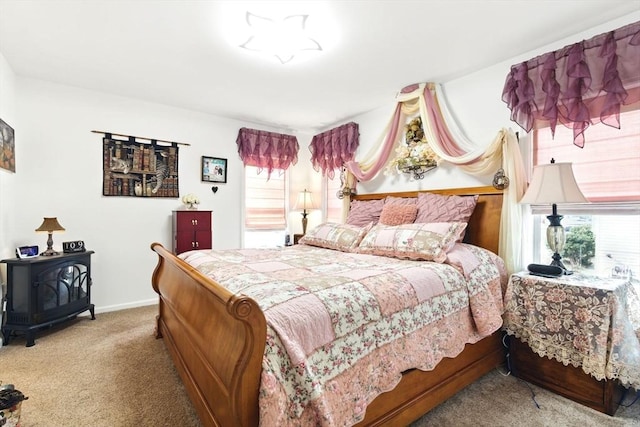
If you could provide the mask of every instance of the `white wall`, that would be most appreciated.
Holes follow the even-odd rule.
[[[15,193],[14,185],[16,181],[16,174],[4,169],[0,169],[0,259],[4,259],[12,255],[12,251],[2,243],[13,227],[14,214],[12,216]],[[2,54],[0,52],[0,118],[15,130],[16,126],[15,87],[15,76],[11,68]],[[6,293],[6,266],[0,263],[0,324],[2,324],[3,301]],[[0,333],[0,349],[3,343],[3,337]]]
[[[21,147],[15,204],[11,210],[16,226],[3,246],[35,244],[45,247],[46,235],[33,232],[46,216],[56,216],[67,232],[54,234],[54,249],[60,250],[62,241],[83,239],[88,249],[96,251],[92,259],[93,278],[92,299],[98,311],[117,309],[154,302],[157,298],[150,285],[150,278],[157,259],[149,247],[153,241],[171,248],[171,212],[181,206],[179,199],[165,198],[102,197],[102,135],[90,132],[96,130],[189,143],[179,148],[179,194],[194,193],[201,197],[200,210],[213,210],[214,247],[219,249],[240,247],[242,196],[242,166],[235,143],[239,128],[249,124],[184,110],[30,79],[18,78],[18,113],[20,120],[18,145]],[[218,184],[219,190],[213,195],[210,183],[201,183],[200,164],[202,155],[228,158],[228,184]]]
[[[15,130],[17,127],[15,75],[2,53],[0,53],[0,118]],[[16,174],[4,169],[0,169],[0,236],[6,236],[10,233],[13,225],[13,215],[9,215],[13,210],[14,188],[14,184],[16,180]],[[0,260],[12,255],[12,251],[0,244]],[[17,157],[22,155],[16,144]],[[0,282],[3,282],[3,275],[0,275]],[[16,137],[20,137],[18,132]],[[0,237],[0,243],[3,239]]]

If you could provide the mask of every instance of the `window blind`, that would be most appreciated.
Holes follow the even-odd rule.
[[[273,174],[267,179],[267,170],[259,174],[257,167],[249,166],[245,166],[245,226],[247,229],[262,230],[286,229],[285,208],[285,172],[281,170]]]
[[[615,203],[626,202],[626,207],[633,206],[640,202],[640,105],[635,104],[635,109],[621,113],[620,118],[623,127],[619,129],[601,124],[589,127],[586,131],[589,142],[584,148],[579,148],[572,144],[573,136],[572,130],[562,126],[557,127],[554,140],[548,130],[536,129],[534,133],[533,158],[534,165],[549,163],[553,157],[556,162],[571,162],[576,180],[585,197],[592,203],[591,208],[597,208],[593,203],[610,210]],[[574,209],[580,209],[579,205]]]

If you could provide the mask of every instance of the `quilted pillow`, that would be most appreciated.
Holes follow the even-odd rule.
[[[359,253],[378,255],[400,258],[431,261],[442,263],[447,260],[447,253],[463,234],[467,224],[460,222],[450,223],[419,223],[390,226],[378,224],[368,232],[360,244],[358,249]]]
[[[419,193],[417,200],[418,211],[415,223],[448,222],[462,222],[467,223],[474,210],[478,200],[478,195],[470,196],[440,195],[426,192],[428,193]]]
[[[351,201],[350,208],[347,216],[346,223],[347,224],[363,227],[373,222],[375,225],[378,221],[384,204],[384,199],[379,199],[377,200],[355,200]]]
[[[418,210],[416,204],[399,205],[389,204],[385,203],[380,216],[379,224],[390,225],[397,225],[410,223],[414,223]]]
[[[352,225],[327,222],[319,225],[310,231],[300,239],[298,243],[310,245],[347,252],[351,252],[358,248],[358,246],[364,236],[373,224],[371,223],[364,227],[360,227]]]
[[[384,204],[387,205],[414,205],[418,202],[416,197],[402,197],[388,196],[383,200],[385,200]]]

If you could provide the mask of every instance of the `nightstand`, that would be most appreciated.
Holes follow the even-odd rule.
[[[538,277],[524,272],[511,275],[505,295],[504,328],[509,335],[509,357],[510,367],[514,375],[529,382],[553,391],[575,401],[610,415],[615,413],[625,386],[640,387],[640,325],[638,321],[640,314],[640,283],[627,279],[597,278],[578,274],[553,278]]]
[[[298,244],[299,240],[305,235],[303,234],[294,234],[293,245]]]

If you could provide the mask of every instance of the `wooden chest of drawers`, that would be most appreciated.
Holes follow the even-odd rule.
[[[212,249],[212,211],[181,210],[179,211],[173,211],[173,253],[178,254],[191,250],[202,249]]]

